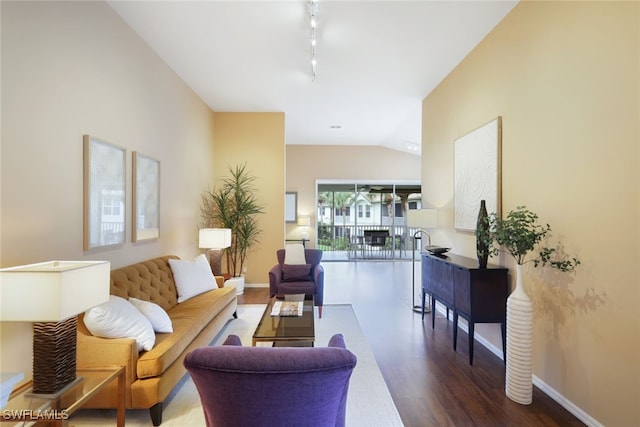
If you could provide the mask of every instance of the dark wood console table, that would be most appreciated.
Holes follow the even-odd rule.
[[[423,319],[426,298],[429,294],[431,304],[432,328],[435,328],[435,301],[439,302],[447,308],[447,312],[452,308],[454,319],[454,328],[453,347],[456,351],[457,344],[458,316],[462,316],[468,321],[469,339],[469,363],[473,365],[474,323],[501,323],[503,358],[506,362],[506,302],[508,294],[508,269],[494,266],[489,266],[483,269],[479,268],[477,260],[453,254],[438,256],[427,253],[422,253],[422,299]]]

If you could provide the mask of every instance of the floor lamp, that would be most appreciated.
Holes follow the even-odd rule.
[[[205,249],[209,249],[209,262],[214,276],[222,276],[222,249],[226,248],[231,246],[231,229],[223,228],[208,228],[199,230],[199,247]]]
[[[428,245],[431,245],[431,235],[424,229],[437,227],[437,209],[417,209],[415,210],[409,210],[407,214],[407,227],[418,228],[418,230],[413,233],[412,264],[412,310],[417,313],[423,313],[422,304],[415,304],[415,253],[417,240],[422,240],[422,234],[426,235],[428,238]],[[429,312],[431,308],[426,306],[425,307],[424,312]]]
[[[95,306],[108,301],[110,284],[110,263],[106,261],[52,261],[43,263],[0,269],[0,321],[23,322],[33,322],[33,395],[44,398],[57,398],[66,390],[82,379],[76,376],[76,359],[77,315]]]

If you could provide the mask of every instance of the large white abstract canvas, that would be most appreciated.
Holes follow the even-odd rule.
[[[466,231],[475,231],[478,213],[481,200],[485,200],[488,213],[496,212],[500,216],[501,201],[500,180],[501,158],[501,116],[454,141],[454,174],[455,178],[454,205],[454,227],[459,230]]]

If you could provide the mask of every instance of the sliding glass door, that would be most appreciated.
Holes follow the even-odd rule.
[[[353,183],[317,182],[317,224],[318,248],[325,250],[324,261],[391,260],[404,259],[412,259],[412,231],[407,227],[405,219],[408,210],[421,208],[421,188],[419,183]]]

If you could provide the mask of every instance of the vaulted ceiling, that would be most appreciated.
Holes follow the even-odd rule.
[[[317,75],[313,78],[311,68],[311,45],[310,4],[305,1],[108,1],[113,8],[215,112],[285,112],[286,144],[357,145],[377,145],[412,153],[419,154],[421,135],[421,101],[497,24],[515,5],[517,1],[363,1],[319,0],[317,7],[316,47]]]

